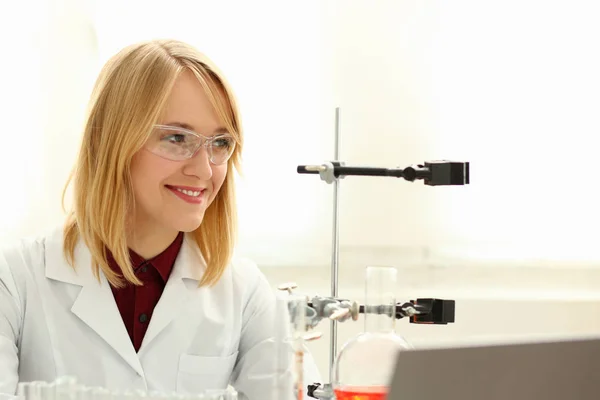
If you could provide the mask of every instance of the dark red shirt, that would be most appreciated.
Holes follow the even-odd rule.
[[[162,294],[183,241],[183,233],[180,233],[172,244],[160,254],[150,260],[145,260],[131,249],[129,251],[131,260],[136,276],[143,282],[143,286],[137,286],[130,284],[123,288],[117,288],[111,287],[117,305],[136,352],[139,351],[154,309]],[[111,268],[115,271],[121,273],[121,270],[110,253],[108,251],[108,261]]]

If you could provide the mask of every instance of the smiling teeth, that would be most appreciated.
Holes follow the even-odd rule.
[[[201,193],[201,191],[193,191],[177,188],[177,192],[178,191],[192,197],[198,197]]]

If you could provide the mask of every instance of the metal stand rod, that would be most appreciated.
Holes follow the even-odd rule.
[[[334,299],[338,297],[339,247],[339,181],[337,178],[333,183],[333,200],[334,198],[333,211],[332,255],[331,264],[331,295]],[[333,382],[333,367],[337,354],[337,321],[331,320],[330,355],[330,366],[329,370],[330,376],[329,382]],[[336,106],[335,113],[335,132],[334,155],[334,160],[339,162],[340,158],[340,108]]]

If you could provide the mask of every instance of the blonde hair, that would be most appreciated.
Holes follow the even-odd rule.
[[[234,95],[222,74],[206,56],[187,44],[172,40],[155,40],[132,45],[122,50],[107,62],[96,81],[91,100],[78,159],[63,192],[63,202],[69,183],[73,183],[74,202],[65,226],[63,252],[70,265],[75,268],[75,248],[79,240],[83,240],[91,252],[93,273],[99,281],[101,269],[112,286],[123,287],[126,281],[136,285],[143,284],[135,275],[130,261],[127,240],[127,215],[135,207],[130,172],[131,158],[141,149],[164,107],[172,87],[180,74],[189,69],[201,84],[221,121],[237,141],[234,153],[228,162],[229,171],[234,167],[239,171],[243,140],[239,115]],[[233,174],[228,172],[222,187],[205,214],[202,224],[193,235],[208,266],[199,285],[213,285],[219,280],[230,261],[236,237],[237,221]],[[122,269],[122,277],[110,268],[107,259],[107,248]]]

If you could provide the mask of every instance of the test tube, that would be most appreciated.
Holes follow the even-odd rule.
[[[298,378],[302,379],[302,372],[298,373],[298,361],[302,365],[303,353],[299,358],[296,352],[296,343],[298,334],[295,328],[303,323],[297,319],[302,319],[302,308],[306,301],[304,297],[293,294],[285,295],[280,293],[277,298],[276,307],[275,336],[276,351],[275,372],[272,383],[273,390],[272,395],[272,400],[277,400],[281,399],[288,400],[296,398],[296,389],[298,385]]]
[[[289,301],[291,325],[292,330],[291,333],[293,357],[293,369],[294,393],[297,400],[303,400],[304,394],[304,349],[305,345],[304,340],[307,330],[307,320],[306,316],[307,310],[307,300],[305,296],[295,295],[291,295]]]
[[[89,400],[112,400],[111,397],[111,391],[105,388],[101,387],[94,387],[92,388],[91,389],[91,399]]]
[[[42,400],[56,400],[56,382],[54,381],[55,382],[45,383],[46,384],[40,386]]]
[[[28,384],[25,388],[25,400],[43,400],[42,394],[47,392],[47,383],[42,381],[33,381]]]
[[[17,391],[17,397],[21,400],[29,400],[30,383],[28,382],[22,382],[18,384]]]
[[[61,376],[54,381],[55,400],[75,400],[75,390],[77,385],[77,381],[75,377],[71,376]]]

